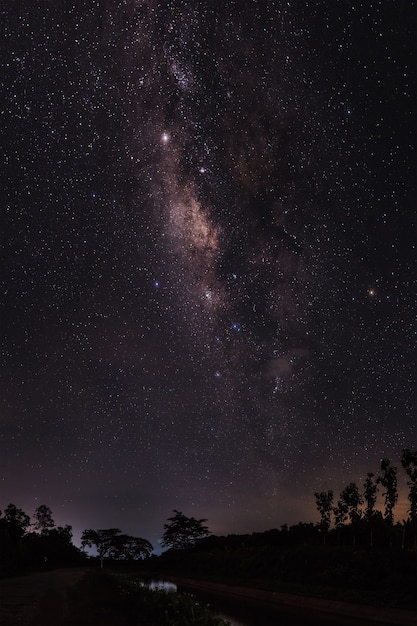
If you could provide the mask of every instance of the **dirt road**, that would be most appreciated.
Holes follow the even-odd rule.
[[[69,608],[68,597],[70,592],[83,578],[88,570],[84,568],[74,568],[49,571],[0,580],[0,626],[36,626],[41,625],[45,626],[65,624],[69,617]]]
[[[86,568],[70,568],[43,572],[12,578],[0,580],[0,626],[125,626],[126,620],[120,613],[120,606],[118,600],[118,592],[112,583],[108,583],[105,578],[97,577],[97,571]]]
[[[269,609],[272,615],[276,612],[278,624],[280,615],[285,614],[292,618],[289,623],[305,624],[310,623],[352,626],[417,626],[417,612],[387,608],[379,608],[345,603],[331,600],[286,594],[204,581],[199,581],[166,576],[177,584],[179,590],[188,590],[193,591],[197,594],[202,592],[206,597],[219,598],[225,598],[247,606]]]
[[[112,582],[106,582],[106,577],[97,576],[97,570],[85,568],[74,568],[49,571],[18,577],[0,580],[0,626],[125,626],[127,622],[125,617],[121,615],[118,592]],[[194,580],[169,578],[178,584],[179,589],[186,589],[205,594],[232,599],[243,605],[269,609],[278,616],[283,613],[292,614],[293,619],[287,623],[295,624],[316,623],[338,625],[373,626],[416,626],[416,616],[415,612],[352,605],[320,599],[297,596]],[[280,619],[277,623],[283,623]]]

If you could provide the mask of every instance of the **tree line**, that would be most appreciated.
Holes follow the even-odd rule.
[[[37,507],[32,518],[11,502],[0,514],[0,576],[9,575],[25,569],[34,569],[82,564],[90,557],[85,552],[87,547],[94,550],[102,566],[105,559],[121,561],[135,561],[149,557],[153,551],[153,545],[146,539],[125,534],[118,528],[84,530],[81,536],[81,550],[72,544],[72,529],[71,525],[56,526],[51,509],[43,504]],[[165,525],[161,543],[164,547],[183,550],[194,546],[197,540],[209,534],[208,528],[204,524],[205,520],[186,516],[179,511],[174,510],[174,515],[170,517]]]
[[[398,500],[397,469],[388,459],[382,459],[379,474],[368,473],[361,492],[356,483],[351,482],[342,491],[336,502],[332,490],[314,493],[320,518],[319,524],[300,524],[290,527],[285,524],[280,528],[250,535],[230,535],[226,537],[214,537],[206,525],[207,520],[188,517],[176,509],[164,525],[161,545],[174,552],[223,548],[239,545],[315,544],[319,537],[324,544],[330,536],[333,543],[344,544],[348,541],[355,545],[357,541],[372,547],[376,543],[379,547],[383,544],[398,545],[399,536],[402,548],[412,543],[416,548],[417,536],[417,451],[404,450],[400,459],[407,476],[409,508],[408,519],[394,526],[394,509]],[[21,509],[11,503],[0,514],[0,576],[27,569],[73,565],[85,562],[89,557],[86,553],[87,548],[93,549],[102,565],[105,559],[121,561],[134,561],[151,557],[153,550],[151,543],[146,539],[125,534],[118,528],[84,530],[81,536],[81,550],[72,544],[72,529],[70,525],[56,526],[50,508],[43,504],[37,507],[33,515],[33,520]],[[384,512],[376,509],[377,493],[381,487],[384,500]],[[333,515],[335,528],[330,530]]]
[[[316,506],[320,516],[319,529],[322,533],[324,544],[331,526],[332,514],[334,518],[334,528],[339,538],[348,521],[352,531],[352,543],[356,542],[356,530],[367,528],[369,532],[369,546],[373,546],[375,528],[384,528],[389,531],[394,525],[394,509],[398,501],[398,490],[397,467],[393,466],[389,459],[385,458],[381,460],[379,476],[369,471],[363,485],[362,493],[355,482],[351,482],[342,490],[336,503],[334,499],[334,492],[330,490],[315,493]],[[417,538],[417,452],[404,449],[401,458],[401,464],[407,474],[408,496],[409,505],[408,512],[408,519],[403,521],[403,529],[402,548],[404,545],[406,528],[409,527],[413,533],[414,546]],[[382,512],[376,509],[377,497],[380,485],[383,489],[382,494],[384,501],[384,511]],[[387,533],[392,544],[392,533]]]
[[[34,513],[32,523],[30,516],[11,502],[0,514],[0,575],[9,575],[27,569],[37,569],[47,566],[54,567],[64,565],[74,565],[80,563],[82,559],[80,552],[72,543],[72,529],[71,525],[56,526],[50,508],[44,504],[37,507]]]

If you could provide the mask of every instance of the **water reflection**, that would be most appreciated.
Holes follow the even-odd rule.
[[[163,580],[152,580],[148,582],[143,582],[142,585],[150,590],[164,591],[168,593],[177,593],[177,585],[171,582]]]

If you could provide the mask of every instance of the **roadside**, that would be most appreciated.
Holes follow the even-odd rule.
[[[205,581],[167,576],[167,579],[177,584],[179,590],[201,592],[215,598],[226,598],[237,602],[269,609],[277,612],[277,617],[282,612],[303,618],[321,623],[330,623],[334,625],[375,626],[417,626],[417,615],[415,611],[373,607],[345,603],[326,599],[287,594]]]
[[[97,570],[89,568],[67,568],[35,573],[18,577],[0,580],[0,626],[115,626],[125,626],[126,622],[119,609],[119,594],[113,583],[108,584],[105,577],[97,578]]]
[[[48,571],[12,578],[0,580],[0,626],[116,626],[127,626],[129,617],[123,600],[121,604],[120,590],[112,576],[104,575],[95,568],[75,568]],[[256,611],[266,610],[272,615],[276,615],[276,623],[280,624],[284,615],[291,616],[291,624],[321,624],[367,626],[416,626],[416,612],[349,604],[320,598],[315,598],[198,580],[170,576],[166,577],[177,584],[179,591],[191,592],[204,599],[225,599],[243,607],[250,607]],[[142,612],[137,604],[136,616]],[[156,606],[160,601],[155,597]],[[177,606],[180,613],[184,609]]]
[[[0,580],[0,626],[35,626],[39,624],[50,626],[65,623],[69,616],[69,608],[68,597],[71,589],[82,580],[88,570],[84,568],[76,568],[72,569],[62,569],[37,573]]]

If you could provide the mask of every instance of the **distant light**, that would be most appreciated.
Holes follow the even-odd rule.
[[[161,140],[163,144],[167,144],[169,142],[170,138],[169,134],[167,133],[163,133],[161,136]]]

